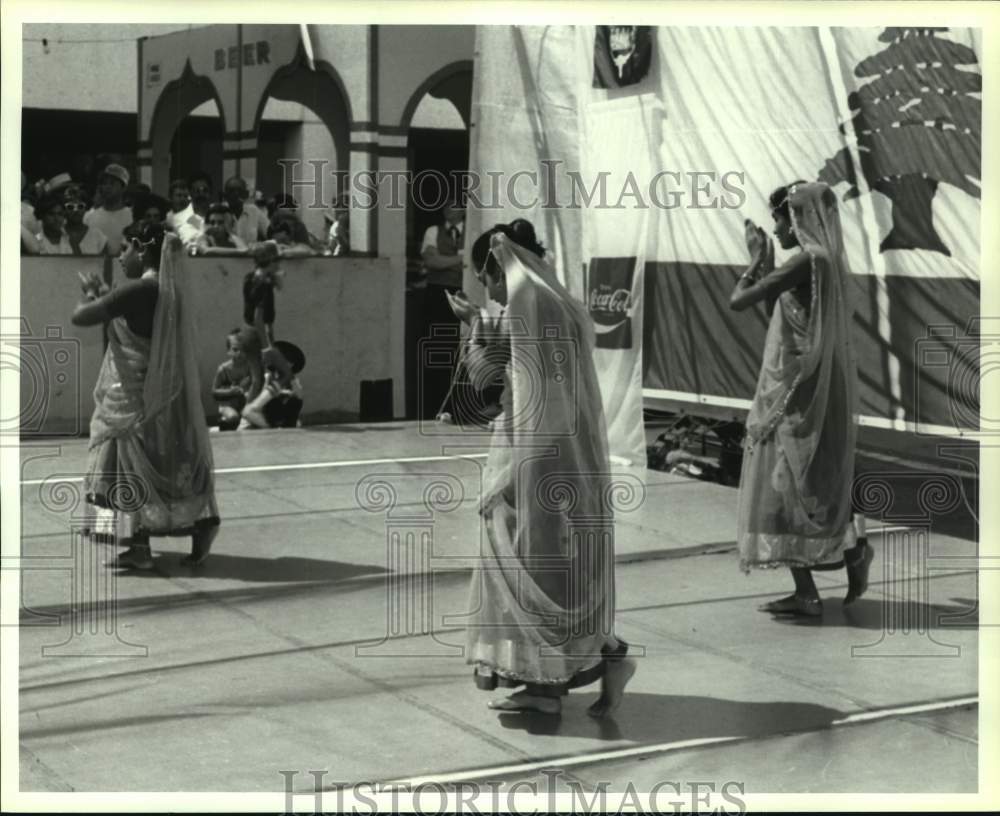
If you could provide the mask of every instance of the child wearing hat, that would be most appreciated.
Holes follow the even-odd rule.
[[[305,358],[301,350],[293,344],[286,341],[275,341],[274,346],[288,366],[285,370],[265,362],[264,387],[259,395],[247,405],[243,412],[243,417],[252,427],[263,428],[293,428],[297,426],[303,405],[303,390],[301,382],[297,376],[304,366]]]

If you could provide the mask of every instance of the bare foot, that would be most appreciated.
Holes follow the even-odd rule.
[[[634,660],[629,657],[622,660],[609,661],[602,682],[602,692],[599,698],[588,710],[589,715],[596,718],[601,718],[609,715],[615,711],[621,703],[626,686],[634,674],[637,667]]]
[[[544,697],[529,694],[525,691],[521,691],[501,700],[492,700],[488,701],[488,707],[494,710],[509,712],[531,711],[554,715],[561,714],[561,700],[556,697]]]

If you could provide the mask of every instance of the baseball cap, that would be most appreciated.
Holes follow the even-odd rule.
[[[102,172],[102,176],[110,176],[120,181],[123,185],[127,187],[130,180],[130,176],[127,170],[121,165],[112,163],[106,166]]]
[[[46,184],[46,191],[50,193],[62,190],[64,188],[72,183],[72,178],[70,174],[66,172],[64,172],[52,177]]]

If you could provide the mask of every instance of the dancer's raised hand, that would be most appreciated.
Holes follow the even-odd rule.
[[[765,246],[768,241],[763,229],[759,228],[751,219],[745,219],[744,225],[745,229],[745,239],[747,247],[752,259],[757,260],[764,260]]]
[[[465,297],[464,293],[460,292],[453,295],[446,291],[446,294],[449,305],[455,315],[467,325],[471,325],[472,319],[479,314],[479,308]]]

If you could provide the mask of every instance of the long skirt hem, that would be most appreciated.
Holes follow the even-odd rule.
[[[579,670],[569,677],[559,678],[530,677],[482,660],[474,660],[474,683],[480,690],[491,691],[498,687],[511,688],[526,686],[530,692],[539,696],[563,696],[573,689],[589,685],[602,678],[605,673],[608,663],[624,659],[628,650],[628,643],[618,638],[618,645],[614,647],[603,647],[601,659],[593,665]]]

